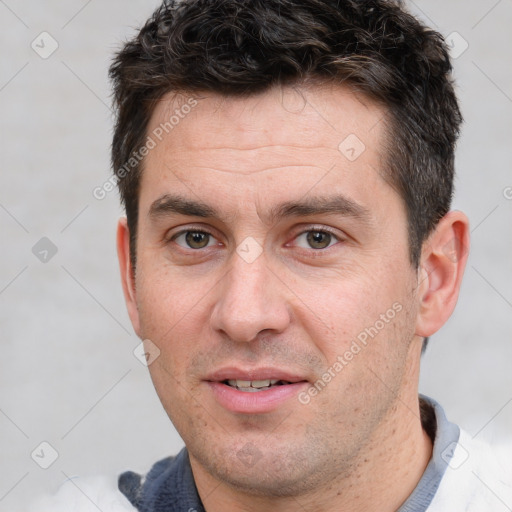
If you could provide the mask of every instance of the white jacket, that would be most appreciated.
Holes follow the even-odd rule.
[[[449,462],[437,491],[429,507],[427,512],[512,512],[512,444],[493,446],[472,439],[470,435],[461,430],[459,441],[453,447],[453,456]]]

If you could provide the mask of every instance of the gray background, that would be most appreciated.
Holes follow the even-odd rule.
[[[113,49],[150,14],[158,2],[114,0],[31,1],[0,0],[0,163],[0,228],[1,232],[0,305],[1,360],[0,375],[0,511],[20,510],[34,495],[57,488],[68,476],[106,474],[114,484],[117,473],[128,468],[145,472],[153,461],[178,450],[182,443],[159,404],[145,367],[132,355],[138,341],[131,328],[123,303],[114,243],[116,221],[121,212],[116,191],[99,202],[91,193],[109,177],[109,152],[112,118],[106,72]],[[508,437],[512,423],[511,256],[512,173],[510,168],[512,132],[511,0],[473,2],[432,0],[409,3],[411,9],[435,28],[454,41],[455,76],[466,122],[458,151],[456,208],[468,212],[472,226],[472,249],[459,305],[449,322],[433,339],[422,364],[421,390],[441,401],[451,419],[460,423],[470,434],[499,443]],[[30,456],[43,440],[53,445],[60,457],[45,471]],[[41,261],[31,250],[42,237],[48,237],[58,250]],[[46,31],[58,42],[58,49],[45,60],[31,48],[32,40],[39,52],[50,51],[52,42],[42,31]],[[34,458],[41,463],[52,454],[43,447]],[[46,242],[35,251],[42,259]]]

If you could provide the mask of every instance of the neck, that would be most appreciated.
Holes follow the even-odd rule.
[[[411,364],[404,378],[406,385],[402,389],[409,390],[397,396],[394,405],[371,440],[359,454],[350,473],[337,476],[316,489],[313,493],[304,494],[291,497],[266,497],[250,495],[217,480],[202,468],[198,462],[190,455],[191,465],[199,494],[207,512],[263,512],[268,510],[277,509],[281,512],[294,512],[298,509],[319,512],[394,512],[404,503],[413,491],[421,478],[432,455],[432,442],[422,427],[417,389],[419,369],[419,357],[410,358],[418,362]]]

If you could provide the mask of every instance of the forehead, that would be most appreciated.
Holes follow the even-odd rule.
[[[173,134],[166,142],[175,142],[176,149],[195,150],[198,142],[202,149],[224,147],[241,150],[282,144],[283,146],[307,148],[327,147],[338,151],[338,145],[347,135],[354,134],[374,148],[383,127],[384,109],[347,86],[325,85],[305,88],[275,87],[263,93],[246,97],[227,97],[208,92],[188,95],[174,94],[165,95],[155,106],[148,128],[148,133],[163,128],[163,136]],[[196,133],[198,121],[207,132]],[[186,105],[198,102],[189,109]]]
[[[201,190],[208,193],[212,201],[240,208],[245,206],[248,199],[257,203],[288,195],[290,199],[296,199],[314,187],[317,195],[342,184],[346,190],[366,192],[367,199],[380,187],[388,194],[393,191],[381,177],[382,165],[385,111],[366,97],[346,87],[326,86],[297,89],[277,87],[264,93],[248,97],[225,97],[211,93],[188,95],[166,95],[156,105],[146,134],[155,140],[155,146],[146,157],[142,176],[140,205],[142,210],[161,194],[176,192],[189,195],[199,195],[198,182]],[[229,197],[223,188],[230,188]]]

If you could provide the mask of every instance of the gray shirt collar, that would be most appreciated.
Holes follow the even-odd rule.
[[[426,512],[440,484],[446,469],[450,460],[453,455],[453,448],[456,444],[460,435],[460,430],[458,426],[448,421],[442,408],[437,402],[425,396],[420,395],[420,400],[422,400],[426,406],[433,408],[436,420],[436,427],[432,458],[427,466],[422,477],[414,490],[405,503],[399,508],[397,512]]]

